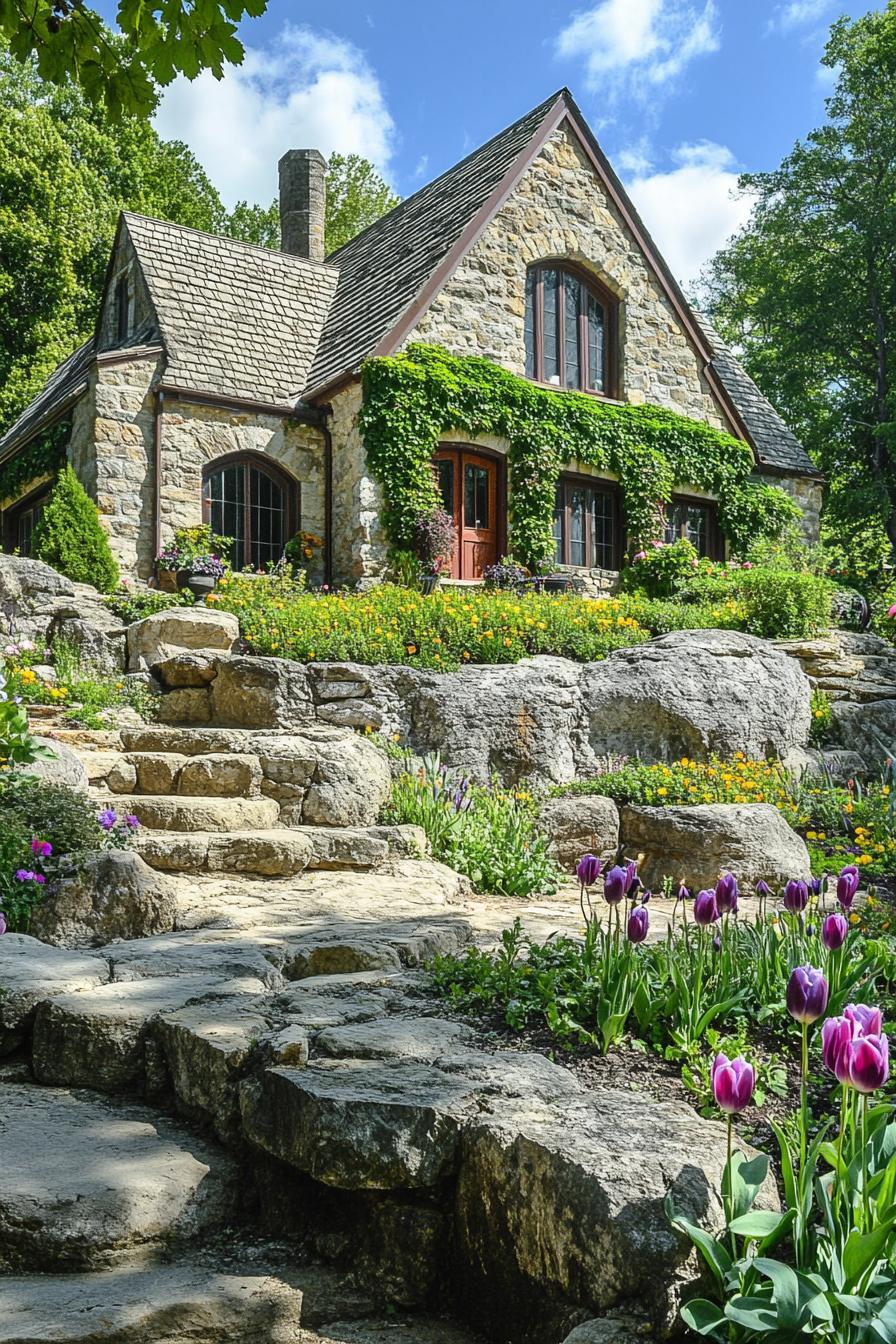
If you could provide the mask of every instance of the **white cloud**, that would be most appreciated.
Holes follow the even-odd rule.
[[[738,174],[736,160],[727,147],[708,141],[683,145],[672,154],[674,165],[670,170],[626,176],[626,186],[638,210],[676,278],[685,285],[696,279],[701,267],[748,218],[751,204],[749,198],[736,196]]]
[[[768,31],[786,32],[812,24],[820,20],[831,7],[832,0],[788,0],[788,3],[778,6],[768,24]]]
[[[291,148],[317,148],[324,152],[359,153],[387,172],[392,152],[394,128],[378,78],[359,49],[337,37],[304,28],[286,27],[272,46],[262,49],[248,48],[243,65],[229,68],[221,82],[206,72],[192,82],[179,78],[166,91],[154,121],[163,138],[184,140],[199,159],[229,207],[240,199],[266,204],[277,195],[277,162]]]
[[[696,7],[685,0],[601,0],[597,5],[574,16],[556,39],[556,55],[584,60],[589,88],[615,94],[623,84],[635,92],[650,84],[654,93],[658,87],[673,81],[694,58],[718,50],[720,43],[714,0],[706,0]]]

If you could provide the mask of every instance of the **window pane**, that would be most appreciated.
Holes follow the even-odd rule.
[[[245,485],[245,467],[239,464],[223,468],[210,475],[205,482],[204,493],[207,504],[209,521],[213,532],[233,539],[228,559],[234,568],[242,568],[246,562],[245,550],[246,530]]]
[[[690,506],[685,510],[686,516],[686,536],[701,556],[706,556],[709,552],[709,515],[707,507]]]
[[[449,459],[439,459],[436,464],[437,470],[437,482],[444,508],[449,514],[454,515],[454,462]]]
[[[564,330],[565,386],[576,388],[581,387],[579,345],[579,317],[582,287],[578,279],[569,273],[564,273],[563,279],[564,299]]]
[[[614,499],[610,492],[593,489],[589,491],[591,523],[591,552],[590,563],[592,567],[611,569],[616,568]]]
[[[544,321],[543,342],[543,377],[546,382],[559,382],[559,356],[557,323],[560,292],[559,285],[560,273],[552,268],[542,271],[543,281]]]
[[[285,503],[282,489],[271,477],[257,468],[250,467],[251,527],[250,562],[253,568],[263,570],[281,558],[285,541]]]
[[[489,528],[489,474],[488,469],[468,463],[464,471],[464,525],[469,528],[485,529]]]
[[[526,376],[534,379],[536,372],[535,349],[535,297],[537,272],[530,270],[527,274],[526,283],[525,316],[525,360]]]
[[[555,559],[557,563],[565,563],[565,497],[563,485],[558,485],[555,496],[555,503],[553,525],[553,535],[555,543]]]
[[[570,564],[583,567],[586,563],[586,490],[574,486],[570,493]]]
[[[589,294],[588,299],[588,386],[590,390],[606,391],[604,368],[605,351],[604,308]]]

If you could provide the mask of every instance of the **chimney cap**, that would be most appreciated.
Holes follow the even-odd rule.
[[[308,148],[304,149],[292,149],[285,152],[278,161],[278,168],[289,160],[300,159],[304,160],[315,159],[319,160],[326,166],[327,160],[320,150],[313,148]]]

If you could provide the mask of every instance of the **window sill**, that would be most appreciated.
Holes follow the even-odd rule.
[[[621,406],[627,404],[619,398],[602,392],[586,389],[566,387],[532,378],[525,379],[536,387],[556,393],[572,393],[586,396],[600,402]]]

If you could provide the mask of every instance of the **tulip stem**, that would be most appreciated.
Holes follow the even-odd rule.
[[[836,1176],[835,1190],[836,1196],[835,1206],[839,1217],[840,1199],[841,1193],[848,1188],[842,1174],[844,1137],[847,1121],[848,1092],[846,1085],[842,1083],[841,1090],[840,1125],[838,1140],[838,1166]]]
[[[805,1170],[807,1158],[808,1123],[808,1024],[804,1021],[801,1025],[802,1041],[801,1076],[801,1086],[800,1165],[801,1179]]]
[[[862,1197],[863,1219],[863,1231],[866,1233],[870,1231],[871,1222],[870,1217],[870,1203],[868,1189],[867,1125],[868,1094],[864,1093],[861,1100],[861,1134],[862,1156]]]
[[[732,1260],[737,1261],[737,1247],[735,1234],[730,1228],[730,1224],[733,1220],[733,1176],[732,1167],[733,1145],[733,1115],[730,1111],[727,1115],[727,1190],[725,1215],[730,1234],[732,1255]]]

